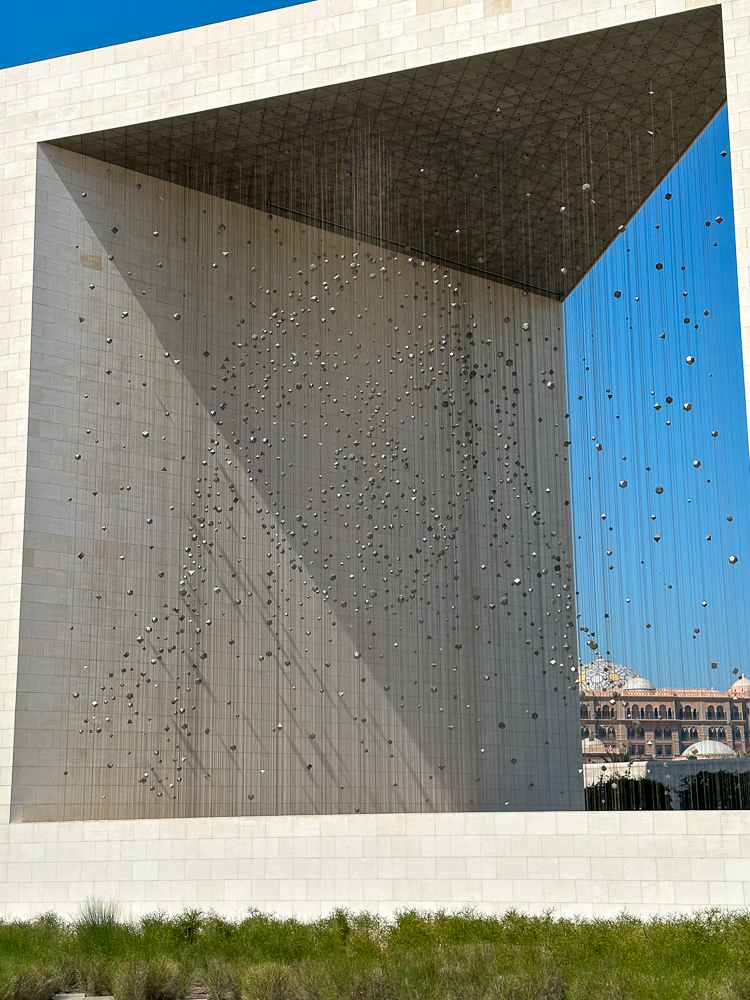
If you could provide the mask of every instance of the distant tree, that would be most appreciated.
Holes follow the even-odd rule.
[[[750,772],[735,772],[724,770],[715,771],[703,770],[683,778],[680,789],[676,792],[682,810],[736,809],[750,809]]]
[[[672,808],[670,795],[666,786],[660,782],[649,778],[635,778],[625,776],[619,777],[601,778],[597,783],[586,787],[586,809],[590,811],[599,811],[668,810]]]

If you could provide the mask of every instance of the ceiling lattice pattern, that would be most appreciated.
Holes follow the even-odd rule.
[[[472,268],[557,295],[567,295],[722,105],[726,98],[720,8],[701,9],[558,40],[249,103],[58,140],[63,147],[265,210],[293,215]]]

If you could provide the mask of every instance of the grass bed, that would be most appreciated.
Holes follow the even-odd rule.
[[[336,1000],[635,1000],[750,1000],[750,914],[713,912],[690,918],[643,921],[624,916],[611,920],[569,921],[511,913],[496,918],[467,913],[457,915],[404,912],[392,921],[340,911],[313,923],[277,919],[253,912],[239,923],[191,910],[174,917],[157,914],[135,922],[120,922],[113,908],[89,904],[77,921],[65,922],[49,914],[33,921],[0,923],[0,1000],[51,1000],[57,992],[84,992],[127,1000]]]

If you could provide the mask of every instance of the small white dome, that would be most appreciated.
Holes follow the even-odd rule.
[[[602,750],[605,748],[605,744],[599,739],[595,737],[591,737],[582,739],[582,749],[584,752]]]
[[[636,674],[634,676],[627,680],[623,687],[623,690],[634,691],[639,690],[648,691],[652,691],[656,690],[655,685],[649,680]]]
[[[728,745],[716,740],[703,740],[693,744],[686,749],[681,755],[686,758],[701,757],[728,756],[737,756],[737,753]]]
[[[736,681],[732,684],[730,690],[736,690],[736,691],[744,689],[750,691],[750,678],[745,677],[744,675],[740,675]]]

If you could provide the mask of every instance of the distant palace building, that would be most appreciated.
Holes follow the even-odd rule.
[[[654,684],[629,668],[599,657],[580,669],[580,689],[581,734],[584,757],[588,762],[627,754],[632,758],[671,758],[681,756],[730,756],[747,752],[750,747],[750,678],[740,676],[726,693],[708,689],[656,688]]]

